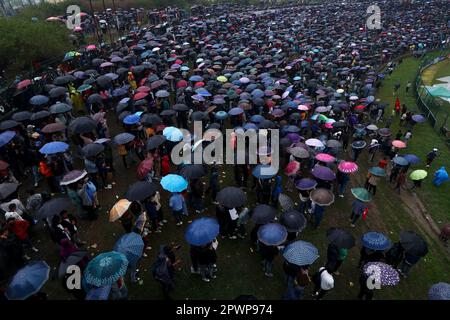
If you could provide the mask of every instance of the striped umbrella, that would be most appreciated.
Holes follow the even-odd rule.
[[[144,247],[144,243],[142,238],[138,233],[132,232],[123,235],[114,245],[114,251],[119,252],[124,254],[128,260],[129,263],[132,264],[136,263],[141,257],[143,253]]]
[[[84,271],[83,277],[86,283],[93,286],[100,287],[113,284],[121,277],[126,273],[128,265],[127,257],[123,254],[115,251],[103,253],[91,260]]]
[[[428,296],[429,300],[450,300],[450,284],[448,283],[440,282],[435,284],[429,289]]]
[[[113,140],[117,145],[124,145],[134,140],[135,138],[136,137],[132,134],[125,132],[126,133],[121,133],[115,136]]]
[[[358,170],[358,166],[355,162],[347,161],[341,161],[338,166],[338,170],[344,173],[352,173],[357,171]]]
[[[319,253],[317,248],[311,243],[299,240],[288,245],[283,251],[283,257],[290,263],[294,264],[298,266],[303,266],[310,265],[316,261],[319,257]]]

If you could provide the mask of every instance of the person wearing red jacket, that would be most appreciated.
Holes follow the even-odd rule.
[[[27,246],[32,249],[31,250],[35,252],[39,252],[39,251],[32,243],[28,233],[29,223],[28,221],[24,220],[19,220],[12,218],[7,221],[10,232],[11,232],[16,235],[16,236],[20,241],[23,245]],[[26,260],[30,260],[31,259],[27,255],[23,255]]]

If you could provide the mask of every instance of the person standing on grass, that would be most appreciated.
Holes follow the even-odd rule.
[[[380,179],[378,176],[371,174],[366,183],[365,188],[366,188],[368,192],[372,192],[375,197],[377,186],[377,184]]]
[[[210,175],[209,178],[209,186],[207,192],[210,192],[211,196],[211,200],[213,204],[217,204],[216,199],[217,193],[219,189],[219,176],[217,168],[214,164],[211,169]]]
[[[259,247],[262,259],[262,263],[264,272],[264,275],[268,277],[273,277],[272,269],[274,258],[278,255],[279,251],[278,247],[276,246],[270,246],[265,244],[261,242],[259,242]]]
[[[176,221],[176,226],[181,226],[183,223],[182,219],[183,215],[187,215],[187,210],[185,200],[183,196],[179,193],[173,193],[169,200],[169,206],[171,209],[173,214]]]
[[[348,250],[344,248],[340,248],[333,244],[329,244],[327,250],[327,262],[325,266],[330,272],[336,275],[337,275],[341,274],[337,271],[342,264],[346,257],[348,253]]]
[[[408,277],[412,267],[420,261],[421,257],[415,256],[407,252],[405,252],[404,257],[400,264],[398,269],[397,269],[401,275],[405,278],[407,278]]]
[[[314,203],[313,215],[314,219],[314,228],[317,229],[318,229],[322,220],[324,215],[325,207]]]
[[[313,281],[315,285],[314,292],[312,295],[313,296],[315,300],[320,300],[325,296],[327,292],[334,288],[334,279],[332,275],[330,273],[325,267],[321,267],[317,273],[313,276]]]
[[[350,217],[351,226],[354,227],[356,222],[362,215],[364,211],[368,208],[368,204],[359,200],[360,199],[355,199],[352,204],[352,213]]]
[[[438,154],[438,150],[437,148],[433,148],[433,150],[429,152],[426,156],[426,167],[430,167],[430,166],[434,160],[437,156]]]
[[[400,193],[402,188],[406,182],[406,172],[403,170],[402,169],[396,178],[396,184],[394,188],[398,193],[399,195]]]
[[[360,288],[357,298],[361,301],[364,297],[365,299],[366,300],[371,300],[373,299],[374,289],[369,289],[367,285],[367,282],[369,278],[367,275],[365,275],[364,271],[361,271],[361,274],[359,278],[359,282]]]

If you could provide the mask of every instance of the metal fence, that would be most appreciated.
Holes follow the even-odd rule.
[[[428,120],[434,129],[442,131],[442,133],[447,134],[446,123],[450,114],[450,110],[447,103],[443,100],[430,94],[423,81],[422,75],[425,70],[433,65],[442,61],[450,54],[450,48],[446,47],[439,52],[436,57],[430,57],[424,58],[418,71],[415,83],[415,89],[417,106]]]

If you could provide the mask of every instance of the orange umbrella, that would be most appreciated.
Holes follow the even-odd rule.
[[[122,217],[128,209],[130,207],[131,203],[129,200],[125,199],[121,199],[117,202],[116,202],[110,211],[109,221],[112,222],[116,221]]]

